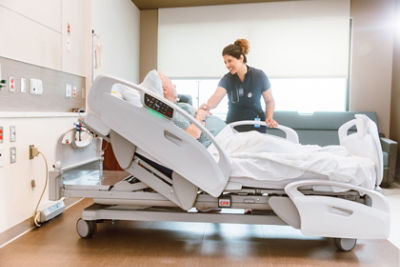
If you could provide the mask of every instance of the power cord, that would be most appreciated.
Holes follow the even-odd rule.
[[[37,226],[35,227],[39,227],[41,226],[40,217],[40,211],[38,211],[38,208],[44,194],[47,187],[49,175],[48,172],[48,162],[46,158],[43,153],[40,152],[37,148],[32,145],[28,148],[30,149],[30,154],[29,158],[32,159],[40,154],[43,158],[45,163],[46,171],[46,178],[44,187],[39,200],[36,206],[34,213],[34,224]]]

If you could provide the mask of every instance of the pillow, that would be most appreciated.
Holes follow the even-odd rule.
[[[120,94],[121,94],[123,99],[124,99],[130,103],[140,107],[141,106],[142,106],[139,92],[129,87],[125,86],[121,86],[119,89]]]
[[[145,88],[160,96],[163,96],[162,82],[160,77],[158,73],[155,69],[153,69],[146,75],[143,81],[140,85],[141,86],[144,88]]]

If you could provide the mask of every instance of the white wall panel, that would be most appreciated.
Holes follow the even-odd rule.
[[[139,78],[139,45],[140,13],[139,9],[129,0],[116,0],[112,1],[106,0],[97,0],[92,3],[93,23],[93,28],[100,39],[102,46],[102,61],[103,65],[102,69],[95,70],[95,76],[99,74],[107,74],[122,78],[137,83]]]
[[[60,33],[50,28],[38,23],[7,8],[0,6],[0,56],[6,57],[33,64],[60,70],[62,69],[62,58],[61,43],[62,37]]]
[[[61,29],[62,5],[62,0],[0,0],[0,6],[4,7],[17,13],[36,22],[44,25],[60,33]]]
[[[71,0],[63,0],[62,31],[62,47],[63,71],[80,75],[90,78],[91,64],[91,8],[91,1]],[[67,32],[67,25],[70,24],[70,33]]]
[[[349,0],[311,0],[307,1],[296,1],[200,7],[159,9],[158,54],[158,69],[173,77],[219,77],[226,72],[221,55],[222,49],[227,45],[234,42],[238,38],[247,38],[250,42],[249,65],[263,69],[272,77],[346,77],[348,68],[349,26]]]

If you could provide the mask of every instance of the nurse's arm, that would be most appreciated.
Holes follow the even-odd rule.
[[[262,93],[266,106],[266,123],[267,123],[269,127],[277,127],[278,123],[273,119],[273,117],[275,106],[275,102],[273,97],[271,88],[270,88]]]
[[[207,102],[207,104],[203,104],[199,107],[202,109],[208,111],[218,106],[218,105],[225,96],[227,92],[225,88],[221,87],[218,87],[214,93],[209,99]]]

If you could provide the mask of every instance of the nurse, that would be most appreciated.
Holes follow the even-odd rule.
[[[226,123],[245,120],[258,120],[265,121],[269,127],[276,127],[278,124],[273,118],[275,102],[272,94],[270,81],[263,71],[247,65],[247,60],[246,56],[249,51],[249,42],[245,39],[237,39],[234,43],[229,45],[224,48],[222,54],[225,65],[229,72],[222,77],[214,94],[209,99],[206,104],[202,104],[200,108],[206,111],[209,111],[217,106],[227,94],[229,103]],[[258,130],[265,133],[265,127],[252,126],[244,126],[236,127],[237,130],[242,131]],[[260,101],[262,96],[266,105],[266,112],[263,112]]]

